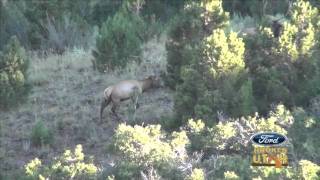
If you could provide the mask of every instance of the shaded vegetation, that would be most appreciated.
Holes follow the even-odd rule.
[[[144,33],[146,29],[143,21],[140,17],[135,14],[131,12],[124,6],[121,10],[116,13],[113,17],[108,19],[105,23],[103,23],[96,41],[97,50],[93,50],[93,55],[95,58],[94,63],[94,67],[97,68],[101,72],[108,70],[112,70],[118,67],[124,67],[131,61],[135,61],[140,62],[141,48],[142,43],[144,38]]]
[[[186,179],[194,180],[217,179],[320,179],[320,142],[318,138],[320,131],[320,19],[319,2],[315,0],[233,0],[123,0],[119,1],[107,0],[75,1],[57,0],[47,1],[29,0],[0,0],[0,175],[0,179]],[[139,99],[141,107],[132,110],[127,103],[119,109],[121,124],[110,115],[106,115],[104,122],[99,125],[97,109],[103,97],[103,89],[123,79],[141,79],[151,75],[161,76],[165,86],[145,93]],[[275,132],[288,136],[288,141],[285,145],[288,150],[289,166],[285,168],[251,166],[252,145],[249,137],[258,132]],[[89,155],[85,156],[82,146]],[[74,151],[64,150],[75,147]]]
[[[53,135],[51,130],[46,127],[42,121],[37,121],[33,128],[32,127],[31,137],[31,141],[34,145],[38,146],[42,145],[40,146],[51,144],[53,140]]]
[[[96,179],[98,171],[98,167],[92,163],[92,158],[91,160],[85,157],[84,153],[81,151],[83,150],[81,145],[77,145],[73,153],[71,150],[66,150],[62,155],[58,157],[49,164],[42,164],[41,160],[37,158],[33,159],[29,163],[25,165],[25,172],[27,176],[26,179],[41,179],[39,180],[46,179]]]

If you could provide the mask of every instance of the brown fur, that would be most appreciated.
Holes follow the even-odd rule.
[[[112,107],[111,109],[112,113],[118,117],[116,111],[118,108],[120,104],[120,102],[131,98],[138,89],[138,93],[142,93],[147,90],[154,87],[158,87],[159,85],[159,80],[154,76],[149,76],[149,77],[142,80],[125,80],[111,86],[107,87],[104,91],[104,98],[101,104],[100,113],[100,121],[102,121],[102,117],[103,111],[112,101]]]

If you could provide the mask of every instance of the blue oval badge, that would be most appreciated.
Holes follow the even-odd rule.
[[[287,139],[287,137],[281,134],[272,132],[262,132],[264,133],[259,133],[255,134],[251,137],[251,141],[256,144],[261,145],[278,145],[284,143]]]

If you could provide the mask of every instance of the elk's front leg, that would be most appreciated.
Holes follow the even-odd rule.
[[[138,100],[139,102],[139,97],[141,93],[139,89],[137,88],[135,88],[131,94],[131,99],[134,109],[134,110],[138,109],[140,105],[139,106]]]
[[[118,112],[116,112],[119,106],[120,101],[113,101],[113,102],[112,106],[111,111],[118,121],[120,120],[120,118],[117,113]]]

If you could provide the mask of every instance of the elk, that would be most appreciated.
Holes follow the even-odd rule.
[[[155,88],[160,86],[160,83],[159,78],[158,80],[156,76],[150,76],[142,80],[125,80],[118,83],[110,86],[105,89],[104,92],[104,97],[101,104],[100,111],[100,122],[102,122],[102,117],[104,109],[112,102],[112,106],[111,110],[112,112],[117,118],[119,121],[119,118],[116,112],[120,104],[120,102],[130,99],[134,98],[134,97],[136,93],[140,94],[151,88]]]

